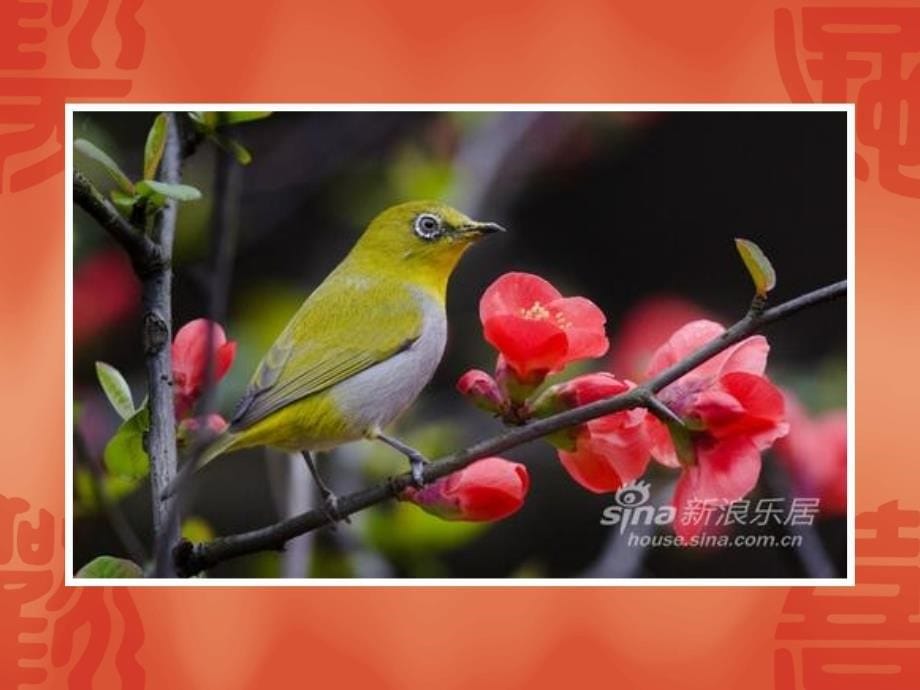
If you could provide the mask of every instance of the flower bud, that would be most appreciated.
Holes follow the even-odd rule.
[[[497,383],[494,379],[485,372],[475,369],[466,372],[457,382],[457,390],[463,395],[468,397],[475,406],[486,411],[496,414],[500,413],[503,403],[503,399]]]
[[[529,488],[529,475],[524,465],[496,457],[489,457],[477,461],[462,469],[421,488],[409,487],[401,494],[400,499],[414,503],[429,513],[448,520],[484,522],[500,520],[517,512],[523,504]]]
[[[213,367],[213,379],[212,384],[216,384],[228,371],[235,357],[236,343],[232,341],[227,341],[223,328],[218,324],[204,319],[196,319],[186,324],[176,333],[172,346],[172,361],[176,416],[179,420],[188,414],[200,396],[206,383],[208,360],[208,346],[212,347]],[[209,338],[209,326],[212,332]]]

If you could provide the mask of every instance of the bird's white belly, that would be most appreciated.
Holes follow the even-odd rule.
[[[447,334],[446,317],[443,306],[436,299],[419,291],[416,295],[423,309],[422,329],[419,338],[406,350],[334,386],[331,391],[342,414],[352,422],[357,433],[361,435],[377,428],[384,428],[408,408],[428,383],[436,370],[443,354]]]

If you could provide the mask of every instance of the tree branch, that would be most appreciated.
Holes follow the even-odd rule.
[[[73,192],[75,204],[84,209],[107,232],[122,246],[129,255],[139,276],[144,276],[161,268],[167,261],[159,246],[148,238],[141,229],[136,227],[120,214],[113,204],[96,188],[82,172],[73,169]]]
[[[431,482],[464,468],[476,460],[499,453],[563,429],[581,424],[598,417],[637,407],[649,407],[649,397],[727,348],[769,325],[806,308],[844,296],[847,290],[847,281],[841,281],[788,301],[768,310],[751,309],[745,317],[725,331],[721,336],[641,385],[625,393],[576,408],[518,427],[427,464],[423,471],[424,481]],[[193,576],[226,560],[254,552],[283,549],[285,543],[292,538],[331,523],[329,515],[324,510],[312,510],[278,523],[248,532],[216,539],[206,543],[193,544],[183,539],[173,552],[177,574],[182,577]],[[342,518],[399,495],[411,484],[411,473],[404,473],[390,479],[387,483],[368,488],[339,498],[337,510]]]
[[[161,494],[174,479],[177,467],[177,455],[171,355],[172,329],[171,297],[172,279],[171,257],[179,203],[170,199],[159,212],[154,227],[153,235],[165,260],[159,269],[143,277],[142,288],[142,302],[144,311],[143,338],[149,402],[150,424],[144,444],[149,455],[155,542],[155,574],[159,577],[175,576],[168,549],[179,540],[179,527],[170,520],[173,499],[161,500]],[[167,113],[167,135],[160,170],[161,181],[177,185],[181,180],[181,148],[177,120],[174,113]]]

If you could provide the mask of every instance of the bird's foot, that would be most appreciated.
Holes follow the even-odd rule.
[[[416,452],[407,456],[409,460],[413,486],[417,488],[422,488],[425,484],[423,473],[424,467],[429,461],[419,453]]]
[[[399,440],[377,432],[376,438],[390,446],[407,457],[409,461],[413,485],[417,488],[421,488],[425,485],[423,474],[424,466],[429,462],[427,458],[418,451]]]
[[[339,500],[337,496],[330,491],[323,492],[322,501],[323,499],[322,511],[330,521],[331,526],[335,528],[338,522],[343,522],[347,524],[351,524],[350,516],[341,514],[338,506]]]

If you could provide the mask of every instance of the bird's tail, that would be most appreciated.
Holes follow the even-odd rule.
[[[185,481],[186,476],[198,470],[216,458],[233,448],[237,440],[237,434],[226,432],[217,437],[203,449],[194,463],[190,462],[185,464],[162,493],[161,500],[165,500],[173,496],[181,483]]]

